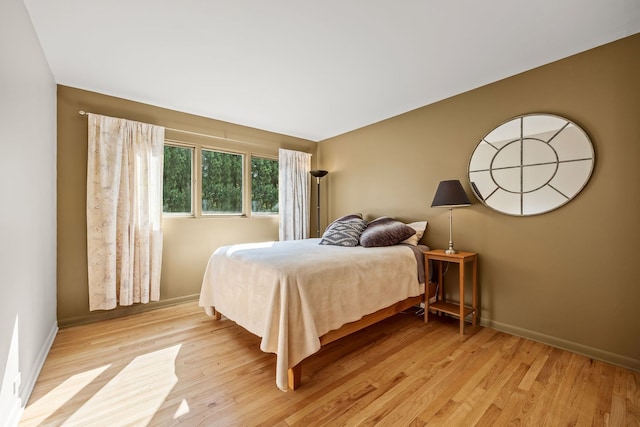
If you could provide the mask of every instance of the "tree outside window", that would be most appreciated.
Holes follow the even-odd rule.
[[[256,215],[278,215],[278,187],[279,173],[278,160],[259,156],[251,156],[248,162],[247,155],[193,147],[165,143],[164,152],[163,185],[163,213],[180,216],[199,216],[194,211],[194,205],[201,204],[201,215],[240,215],[244,213]],[[194,165],[200,165],[202,182],[198,193],[194,192]],[[246,195],[245,191],[251,191],[251,212],[246,212],[243,205]],[[244,173],[245,163],[250,169],[249,177],[251,187],[245,190]]]
[[[252,213],[257,214],[278,214],[278,174],[279,172],[277,160],[258,157],[251,157],[251,187]]]
[[[192,207],[192,179],[193,149],[188,147],[173,146],[165,144],[164,149],[163,184],[163,212],[168,213],[175,213],[190,214],[193,212]]]
[[[239,154],[235,154],[203,149],[201,152],[202,158],[202,214],[243,214],[242,198],[243,184],[243,155]]]

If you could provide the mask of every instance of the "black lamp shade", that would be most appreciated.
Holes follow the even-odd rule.
[[[472,205],[459,180],[446,180],[440,182],[435,195],[431,207],[463,207]]]
[[[309,172],[313,177],[320,178],[321,178],[328,174],[328,171],[324,170],[312,170]]]

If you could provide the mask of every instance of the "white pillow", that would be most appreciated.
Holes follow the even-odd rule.
[[[410,244],[416,246],[424,234],[427,226],[428,221],[422,221],[418,222],[415,222],[407,224],[406,225],[416,230],[416,234],[411,236],[400,243]]]

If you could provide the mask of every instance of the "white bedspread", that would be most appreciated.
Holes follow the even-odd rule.
[[[199,303],[209,315],[213,315],[213,307],[228,318],[262,338],[260,347],[262,351],[275,353],[277,357],[276,384],[281,390],[287,390],[287,370],[320,349],[319,337],[330,331],[397,302],[424,293],[424,284],[418,283],[416,259],[411,248],[404,246],[373,248],[318,245],[319,239],[233,245],[219,248],[210,258],[203,280]]]

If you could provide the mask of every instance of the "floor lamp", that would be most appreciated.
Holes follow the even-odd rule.
[[[324,170],[311,170],[310,173],[312,176],[316,178],[317,186],[317,237],[320,237],[320,179],[328,174],[328,171]]]

